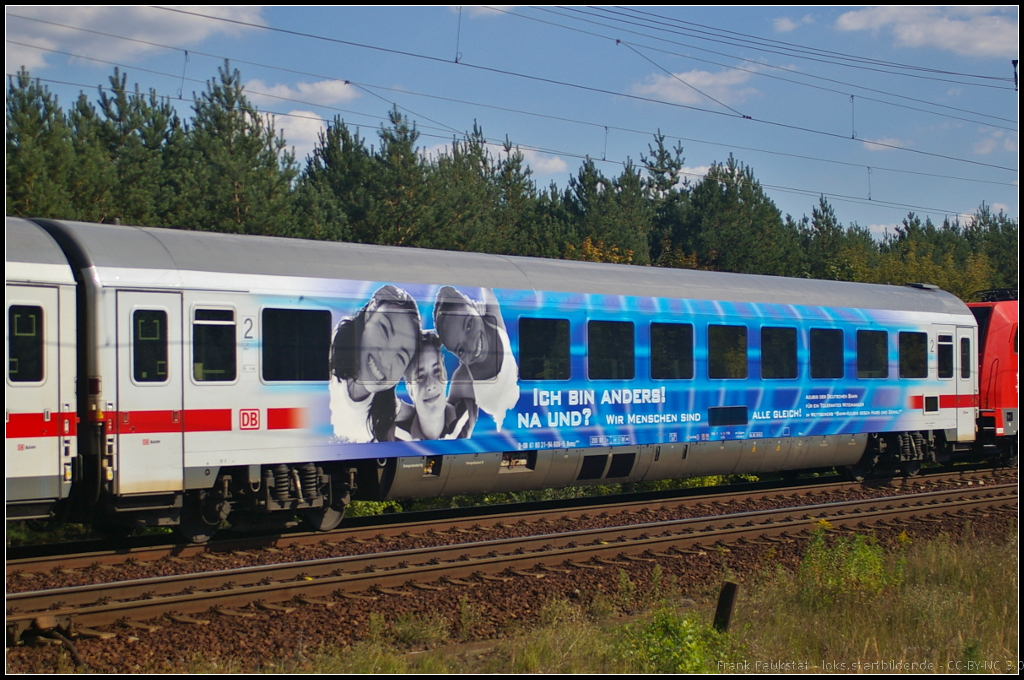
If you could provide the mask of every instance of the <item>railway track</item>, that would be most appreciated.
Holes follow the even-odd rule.
[[[302,605],[329,607],[347,598],[403,597],[424,590],[474,587],[496,581],[544,578],[551,573],[621,567],[635,562],[709,555],[745,543],[787,543],[826,525],[833,531],[855,531],[875,527],[911,526],[915,523],[942,522],[986,513],[1017,512],[1017,482],[974,484],[954,489],[752,511],[724,512],[715,515],[614,525],[551,533],[534,531],[532,535],[467,541],[453,544],[196,573],[10,594],[7,600],[8,645],[31,631],[104,626],[126,621],[141,622],[168,615],[189,618],[212,610],[228,616],[249,616],[258,608],[288,608]],[[545,526],[538,520],[533,529]]]
[[[879,480],[869,484],[844,481],[778,486],[756,484],[754,489],[727,487],[698,492],[692,489],[676,497],[657,496],[645,499],[595,504],[533,508],[525,503],[506,511],[483,515],[460,513],[438,517],[425,512],[422,519],[356,526],[347,526],[331,532],[298,532],[268,536],[227,538],[202,545],[171,544],[123,546],[72,552],[8,559],[5,564],[9,592],[23,590],[49,574],[73,576],[80,570],[132,564],[136,565],[165,560],[173,561],[180,573],[189,565],[198,571],[228,567],[219,558],[265,550],[264,558],[275,561],[296,557],[282,551],[306,547],[331,545],[346,553],[371,550],[376,543],[429,536],[435,541],[448,540],[462,543],[485,530],[509,532],[514,527],[527,528],[536,523],[616,522],[625,523],[645,521],[645,514],[671,512],[683,517],[696,513],[715,515],[744,503],[794,504],[820,497],[855,493],[863,497],[884,495],[895,492],[911,493],[920,489],[991,483],[999,480],[1016,479],[1015,471],[983,469],[972,469],[966,471],[936,472],[909,479]],[[112,579],[117,575],[107,569],[98,576],[108,573]]]

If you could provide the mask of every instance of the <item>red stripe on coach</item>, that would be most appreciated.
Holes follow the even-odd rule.
[[[192,409],[185,411],[185,432],[232,431],[232,409]]]
[[[267,408],[267,430],[293,429],[301,429],[306,426],[305,409],[299,408]]]
[[[971,395],[964,395],[949,394],[945,395],[939,395],[939,408],[964,408],[977,407],[979,403],[979,395],[975,394]],[[921,395],[910,396],[910,409],[924,409],[924,397]]]
[[[5,434],[7,439],[44,437],[51,436],[76,436],[78,419],[76,413],[61,413],[51,412],[49,420],[44,419],[44,413],[13,413],[8,415]]]
[[[179,433],[184,431],[183,410],[160,410],[158,411],[119,411],[115,413],[113,418],[117,434],[140,434]]]

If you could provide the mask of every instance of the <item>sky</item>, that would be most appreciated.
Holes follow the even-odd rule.
[[[669,146],[683,146],[685,179],[697,182],[710,166],[732,157],[749,166],[782,213],[800,219],[825,195],[843,224],[858,223],[880,237],[912,212],[935,221],[973,214],[982,203],[1019,220],[1018,101],[1013,61],[1019,57],[1017,7],[525,7],[6,7],[6,72],[9,77],[24,67],[57,95],[65,110],[84,91],[93,102],[116,66],[142,89],[171,99],[183,119],[192,117],[192,102],[227,59],[239,70],[249,99],[272,118],[303,167],[323,128],[337,116],[372,142],[393,107],[417,124],[423,154],[437,156],[478,125],[498,156],[506,141],[522,151],[538,185],[564,188],[588,156],[609,178],[620,174],[628,161],[639,164],[659,131]]]

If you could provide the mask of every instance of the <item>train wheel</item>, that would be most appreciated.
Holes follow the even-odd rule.
[[[345,505],[340,510],[330,507],[312,509],[305,511],[305,518],[315,531],[329,531],[338,527],[343,519],[345,512]]]

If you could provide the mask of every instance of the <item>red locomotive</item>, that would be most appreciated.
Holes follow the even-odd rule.
[[[977,445],[990,455],[995,454],[1016,465],[1018,454],[1018,393],[1019,389],[1018,330],[1019,305],[1017,290],[1000,289],[980,292],[978,295],[983,301],[968,304],[979,325],[979,404],[980,410]]]

